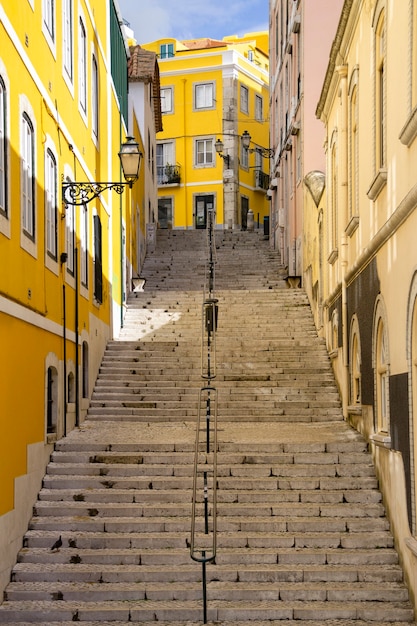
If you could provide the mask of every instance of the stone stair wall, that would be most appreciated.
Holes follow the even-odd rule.
[[[207,615],[209,624],[333,626],[408,625],[416,623],[367,445],[362,436],[345,423],[326,348],[317,335],[305,292],[288,289],[279,258],[258,233],[216,233],[216,271],[215,294],[219,301],[219,323],[216,338],[216,387],[218,394],[217,505],[217,551],[215,563],[207,565]],[[201,339],[207,245],[205,232],[158,231],[156,251],[148,256],[143,272],[144,290],[132,292],[121,338],[108,344],[85,423],[56,444],[28,530],[0,610],[0,623],[66,625],[81,620],[85,625],[162,624],[177,626],[203,622],[201,566],[190,559],[191,502],[198,390],[204,385],[201,376]],[[213,454],[200,451],[202,462],[212,463]],[[197,519],[197,533],[204,534],[202,519]],[[50,550],[59,537],[62,544],[57,550]]]

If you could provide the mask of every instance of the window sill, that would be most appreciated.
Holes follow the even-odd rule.
[[[380,433],[376,433],[370,436],[370,441],[374,443],[376,446],[383,447],[389,449],[391,448],[391,437],[387,434]]]
[[[347,410],[348,414],[353,415],[362,415],[362,405],[359,404],[355,405],[349,405],[347,408]]]
[[[408,147],[412,144],[417,135],[417,107],[415,107],[409,116],[406,123],[400,132],[399,138],[402,143]]]
[[[338,249],[336,248],[334,249],[333,249],[328,258],[328,262],[332,265],[334,264],[338,257]]]
[[[359,225],[359,216],[355,214],[350,220],[345,230],[346,234],[350,237],[352,236],[357,229]]]
[[[385,168],[381,168],[377,173],[370,186],[367,192],[367,196],[371,201],[375,201],[386,184],[387,180],[387,171]]]
[[[407,547],[413,554],[413,555],[417,557],[417,540],[413,537],[409,537],[405,539],[405,543]]]

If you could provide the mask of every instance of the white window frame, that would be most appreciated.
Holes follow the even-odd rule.
[[[33,241],[35,240],[36,229],[35,214],[35,135],[33,122],[25,110],[22,115],[21,120],[21,200],[22,222],[22,233],[28,238]]]
[[[203,137],[194,140],[194,166],[198,168],[205,167],[215,167],[215,160],[214,158],[215,154],[214,141],[213,137]]]
[[[51,148],[47,146],[45,153],[45,207],[46,229],[46,252],[49,257],[57,262],[57,214],[58,210],[57,193],[57,160]]]
[[[164,59],[173,58],[174,56],[174,44],[172,43],[167,43],[165,44],[161,44],[160,47],[160,59]]]
[[[88,258],[89,250],[88,245],[89,233],[88,208],[86,204],[80,206],[79,220],[80,218],[80,283],[83,288],[88,289],[89,278],[88,265]]]
[[[99,68],[98,64],[97,55],[93,52],[91,60],[92,71],[91,80],[91,127],[94,141],[98,142],[99,130]]]
[[[263,97],[258,94],[255,94],[255,119],[258,121],[263,122]]]
[[[175,147],[174,142],[170,141],[164,142],[157,142],[157,155],[156,159],[157,165],[157,177],[158,185],[164,184],[168,180],[165,171],[165,167],[168,165],[175,165]]]
[[[62,0],[62,42],[63,48],[62,52],[63,56],[63,70],[65,79],[69,81],[71,85],[73,83],[74,69],[74,40],[73,17],[73,5],[72,0]]]
[[[0,213],[6,218],[8,218],[8,168],[7,139],[7,113],[8,109],[7,102],[7,90],[5,82],[2,75],[0,75]]]
[[[173,87],[164,87],[160,89],[161,99],[161,112],[164,114],[173,113]]]
[[[249,114],[249,90],[247,86],[242,84],[240,86],[240,108],[241,112],[248,114]]]
[[[82,16],[79,16],[79,23],[78,46],[78,96],[79,106],[83,117],[86,119],[87,115],[87,32],[85,23]]]
[[[198,111],[203,110],[209,110],[215,108],[215,83],[212,81],[206,81],[208,82],[194,83],[194,110]]]
[[[56,57],[56,23],[55,8],[56,0],[42,0],[42,31],[49,46],[55,57]]]

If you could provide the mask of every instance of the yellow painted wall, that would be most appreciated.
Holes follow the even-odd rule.
[[[163,132],[158,134],[157,142],[172,141],[175,149],[174,165],[180,165],[181,185],[159,185],[158,198],[172,198],[174,215],[173,228],[195,228],[195,196],[213,194],[218,227],[224,226],[226,219],[224,211],[224,176],[225,162],[214,152],[212,164],[200,167],[195,166],[194,143],[197,138],[224,138],[225,101],[224,95],[231,73],[237,76],[233,86],[235,109],[232,114],[236,137],[240,137],[244,130],[249,130],[255,146],[269,147],[269,93],[268,56],[256,47],[256,37],[248,35],[241,40],[233,36],[231,44],[228,39],[214,47],[204,47],[204,40],[199,40],[198,49],[192,48],[187,49],[187,43],[171,39],[163,39],[142,45],[159,55],[162,44],[174,44],[174,57],[159,59],[161,88],[169,87],[173,89],[173,111],[163,115]],[[237,188],[236,201],[239,205],[242,195],[249,198],[249,207],[260,220],[269,213],[269,203],[266,197],[266,191],[255,190],[254,155],[249,155],[249,169],[236,166],[234,172]],[[203,82],[213,82],[215,86],[215,109],[194,110],[194,85]],[[249,89],[249,110],[247,114],[240,111],[239,97],[241,83]],[[263,122],[255,120],[255,93],[263,96]],[[233,160],[239,162],[240,139],[235,142]],[[263,170],[269,175],[269,159],[264,159]],[[249,50],[255,55],[256,62],[248,59]],[[268,35],[262,32],[263,47]],[[236,213],[240,215],[240,207],[236,206]]]
[[[67,374],[74,371],[76,357],[75,334],[75,278],[68,270],[68,263],[61,263],[61,254],[67,251],[66,236],[69,209],[62,204],[61,181],[65,175],[79,181],[122,181],[118,153],[127,133],[112,86],[109,51],[109,5],[101,0],[73,2],[73,80],[65,79],[63,70],[62,1],[55,0],[55,45],[50,44],[43,31],[42,2],[0,0],[0,74],[6,86],[7,134],[9,149],[7,154],[8,214],[0,213],[0,337],[1,352],[0,367],[0,549],[0,591],[6,583],[21,538],[18,534],[27,520],[30,500],[35,500],[53,441],[74,427],[74,404],[69,408],[66,423],[64,413],[64,316],[65,320]],[[120,243],[120,222],[126,225],[128,238],[134,239],[136,235],[131,212],[141,201],[144,187],[139,185],[121,195],[107,191],[87,205],[88,227],[88,287],[80,286],[78,298],[80,396],[82,388],[82,341],[88,342],[88,397],[80,398],[80,422],[84,418],[106,342],[112,335],[113,309],[122,310]],[[27,111],[34,128],[35,230],[33,241],[21,233],[21,122],[23,110]],[[45,153],[50,146],[57,164],[57,259],[51,259],[46,252]],[[79,107],[78,28],[80,15],[84,21],[87,37],[87,116],[82,116]],[[100,305],[94,298],[93,215],[100,216],[102,231],[103,298]],[[94,49],[99,69],[99,141],[95,142],[92,135],[92,53]],[[55,369],[58,377],[54,385],[54,411],[56,422],[55,430],[47,435],[47,373],[49,365]],[[75,206],[76,246],[80,247],[82,208]],[[29,455],[31,466],[36,466],[38,485],[27,478]],[[126,246],[129,263],[135,253],[135,241]],[[5,528],[15,527],[16,536],[7,535]],[[134,130],[144,153],[137,123]],[[66,308],[62,302],[65,289]],[[10,525],[10,516],[17,521]],[[27,509],[19,508],[23,501]]]

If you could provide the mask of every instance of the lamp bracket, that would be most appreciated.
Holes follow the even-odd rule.
[[[116,182],[118,183],[108,182],[72,182],[62,183],[62,194],[64,203],[70,205],[83,205],[88,203],[99,196],[104,191],[111,188],[119,194],[122,194],[126,185],[130,185],[130,183]]]
[[[256,152],[260,154],[265,158],[273,158],[274,154],[274,150],[271,148],[255,147],[257,148],[249,148],[246,150],[250,153],[252,153]]]

